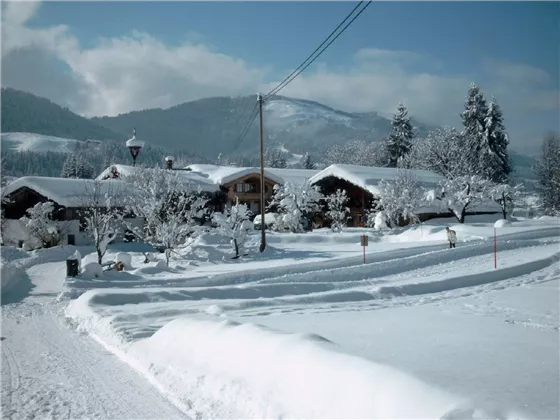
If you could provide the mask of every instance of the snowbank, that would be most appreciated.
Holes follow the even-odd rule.
[[[37,264],[63,260],[75,252],[76,248],[72,246],[58,246],[53,248],[36,250],[29,253],[10,247],[2,247],[1,275],[0,279],[2,304],[16,302],[26,297],[33,286],[25,270]]]
[[[467,405],[466,401],[423,383],[416,379],[392,368],[340,352],[324,338],[315,335],[283,334],[252,324],[240,324],[235,322],[187,318],[179,318],[167,324],[151,337],[133,344],[123,356],[148,371],[183,408],[190,415],[197,413],[203,417],[236,418],[411,418],[439,419],[459,408]]]

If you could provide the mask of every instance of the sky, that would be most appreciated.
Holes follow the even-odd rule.
[[[85,116],[114,115],[140,109],[171,106],[184,102],[212,96],[236,96],[270,91],[307,57],[354,7],[355,2],[237,2],[181,2],[53,2],[2,2],[2,85],[25,90],[48,98]],[[377,112],[390,117],[400,101],[407,105],[412,116],[428,124],[458,126],[469,84],[476,81],[489,101],[494,95],[503,110],[512,146],[520,151],[536,151],[545,132],[559,129],[560,2],[503,2],[374,2],[318,60],[282,91],[283,95],[317,101],[344,111]]]

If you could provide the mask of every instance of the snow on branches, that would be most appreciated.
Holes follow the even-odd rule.
[[[416,213],[417,209],[424,204],[424,198],[425,194],[413,172],[405,169],[399,169],[397,177],[392,181],[382,180],[379,184],[380,196],[378,205],[382,207],[385,215],[391,226],[397,226],[403,221],[415,222],[419,219]]]
[[[127,223],[128,228],[140,239],[156,248],[165,252],[166,260],[168,266],[172,252],[179,246],[185,243],[189,238],[193,239],[198,232],[198,220],[203,216],[204,207],[208,200],[202,197],[200,191],[193,191],[188,183],[181,178],[179,172],[159,168],[138,170],[125,178],[126,182],[133,184],[134,194],[128,195],[127,211],[143,219],[144,224],[140,227]]]
[[[336,192],[326,197],[328,209],[326,213],[327,218],[331,220],[331,230],[334,232],[341,232],[346,225],[349,218],[349,209],[346,205],[348,201],[348,198],[345,190],[337,189]]]
[[[249,220],[251,213],[246,204],[239,204],[238,198],[236,196],[236,204],[229,209],[226,209],[225,214],[219,213],[214,213],[213,220],[217,225],[217,233],[230,239],[235,254],[234,258],[238,258],[246,242],[250,235],[250,232],[254,230],[253,223]]]
[[[38,203],[27,211],[27,215],[19,219],[27,230],[30,237],[38,241],[42,247],[46,248],[58,245],[62,242],[62,235],[56,223],[52,218],[52,215],[55,208],[54,203],[49,201],[44,203]]]
[[[389,137],[387,144],[388,160],[388,167],[397,167],[398,160],[404,158],[410,151],[412,144],[412,140],[414,137],[413,129],[407,109],[402,103],[400,103],[396,114],[394,115],[392,123],[393,130]]]
[[[108,181],[96,181],[90,182],[85,182],[85,202],[82,204],[83,208],[79,212],[85,232],[92,238],[96,251],[98,260],[98,264],[102,265],[102,259],[106,252],[108,244],[115,239],[118,233],[122,228],[123,212],[124,202],[117,203],[116,201],[121,192],[113,188],[101,190],[103,185],[108,185],[112,186],[114,184],[107,184]]]
[[[460,223],[464,223],[466,213],[468,208],[477,206],[489,200],[494,184],[490,181],[483,178],[477,175],[471,176],[463,176],[445,180],[440,183],[442,190],[442,195],[436,199],[441,201],[442,205],[452,213]]]
[[[312,185],[307,179],[302,183],[287,183],[283,185],[275,185],[272,200],[269,207],[277,209],[280,215],[275,220],[273,228],[278,231],[287,230],[294,232],[301,232],[304,230],[302,222],[306,219],[309,224],[309,218],[316,212],[320,210],[320,202],[324,197],[317,186]]]
[[[512,212],[515,204],[523,193],[523,185],[521,184],[516,185],[504,184],[496,184],[490,188],[490,195],[493,200],[500,205],[502,212],[503,219],[507,219],[507,214]]]

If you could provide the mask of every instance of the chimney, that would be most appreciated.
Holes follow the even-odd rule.
[[[174,157],[172,156],[169,156],[165,157],[165,168],[168,169],[173,169],[173,163]]]

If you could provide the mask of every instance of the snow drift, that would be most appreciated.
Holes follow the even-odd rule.
[[[254,324],[240,324],[235,322],[188,318],[179,318],[167,324],[151,337],[133,344],[126,353],[147,370],[175,401],[179,401],[188,415],[198,413],[205,417],[234,418],[394,418],[426,419],[479,418],[482,414],[468,408],[468,402],[419,381],[390,367],[377,364],[361,358],[339,352],[332,343],[320,336],[296,334],[282,334]]]

